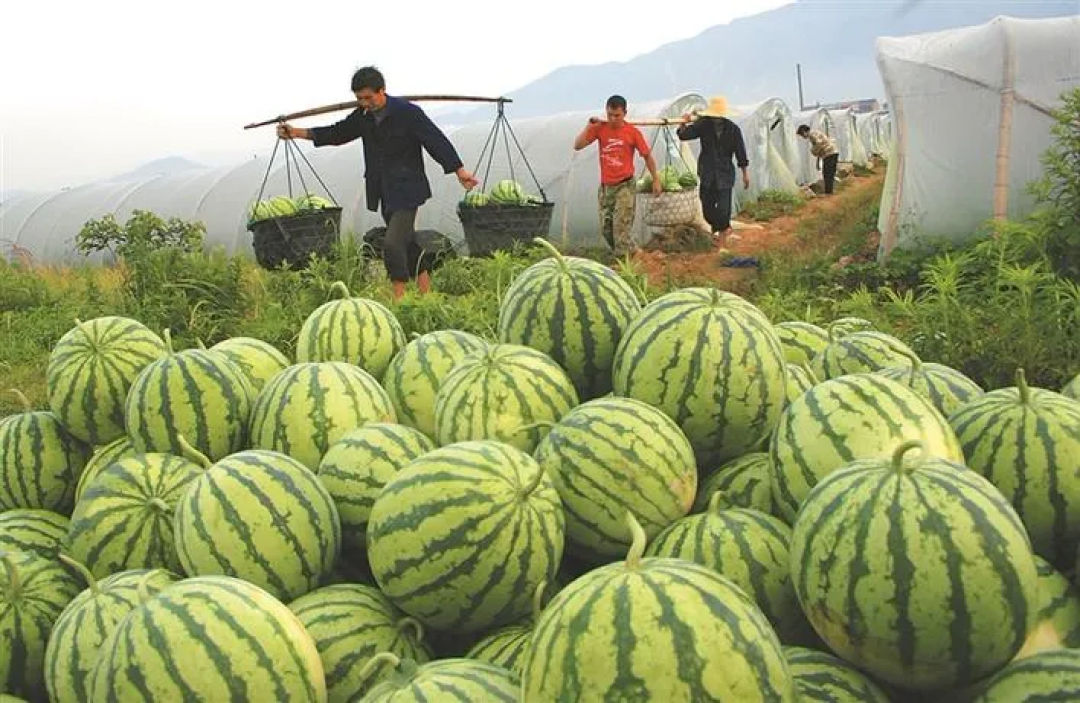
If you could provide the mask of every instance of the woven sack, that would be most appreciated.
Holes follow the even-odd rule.
[[[644,201],[644,221],[648,226],[659,227],[686,224],[692,224],[698,221],[701,215],[701,206],[697,187],[692,189],[672,192],[663,192],[658,195],[654,195],[650,193],[639,195]]]

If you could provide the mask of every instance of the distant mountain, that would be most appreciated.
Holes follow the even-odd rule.
[[[805,102],[809,105],[855,99],[886,97],[875,60],[874,46],[877,37],[910,35],[985,23],[999,15],[1029,18],[1077,15],[1078,0],[979,0],[975,2],[928,0],[873,0],[855,3],[848,0],[798,0],[790,5],[707,29],[694,37],[672,43],[626,62],[610,62],[599,65],[563,67],[509,94],[515,101],[506,108],[510,120],[573,110],[600,109],[609,94],[622,93],[633,103],[662,99],[687,91],[725,94],[733,104],[747,104],[778,96],[797,110],[798,100],[796,65],[801,63]],[[453,118],[456,123],[490,120],[489,108],[478,108]],[[681,4],[678,20],[674,16],[656,17],[665,21],[692,21],[692,12],[684,17]]]
[[[149,162],[131,171],[111,177],[107,180],[115,181],[130,180],[139,180],[156,176],[164,176],[190,170],[204,169],[208,167],[181,157],[174,156],[159,159]]]

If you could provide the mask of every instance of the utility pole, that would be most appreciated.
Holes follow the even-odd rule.
[[[805,107],[803,89],[801,64],[796,64],[797,77],[798,91],[800,111],[805,111]]]

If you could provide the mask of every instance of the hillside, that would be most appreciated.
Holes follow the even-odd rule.
[[[511,119],[599,107],[610,93],[620,92],[633,102],[661,99],[689,90],[725,94],[736,104],[752,103],[768,97],[780,97],[793,106],[799,105],[795,65],[802,64],[805,101],[810,104],[868,97],[885,98],[874,56],[874,44],[878,37],[916,34],[984,23],[999,15],[1034,18],[1077,14],[1077,0],[982,0],[978,2],[949,2],[929,0],[911,4],[897,0],[854,3],[842,0],[800,0],[781,8],[706,29],[695,37],[672,43],[625,62],[611,62],[596,66],[565,66],[509,94],[515,101],[508,109]],[[482,108],[455,115],[454,122],[489,119],[490,109]]]

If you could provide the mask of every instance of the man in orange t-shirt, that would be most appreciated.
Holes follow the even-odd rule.
[[[590,117],[589,123],[574,141],[574,149],[579,151],[595,141],[599,141],[599,154],[601,183],[598,194],[601,234],[617,258],[638,250],[632,236],[636,199],[634,150],[643,157],[652,179],[652,192],[658,195],[663,189],[657,174],[656,163],[642,132],[636,127],[626,122],[627,103],[624,97],[613,94],[606,103],[607,122]]]

